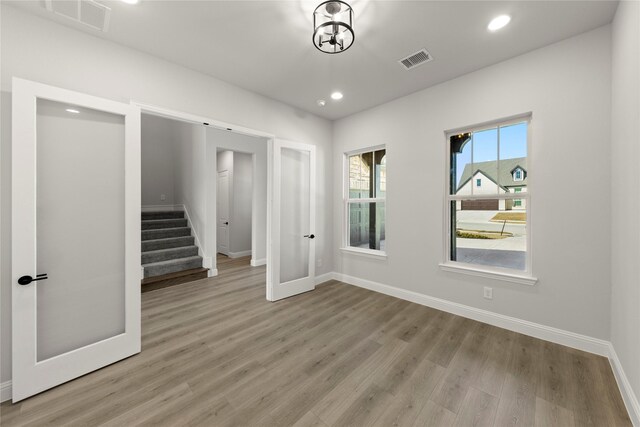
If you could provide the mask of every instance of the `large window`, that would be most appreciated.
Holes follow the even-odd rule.
[[[508,273],[512,271],[516,274],[531,273],[528,240],[528,207],[530,194],[528,187],[530,173],[527,156],[529,118],[458,132],[447,136],[450,163],[448,174],[449,190],[447,196],[447,226],[446,252],[448,265],[499,273]]]
[[[386,165],[386,151],[384,147],[346,154],[345,189],[345,211],[346,225],[345,247],[356,251],[369,252],[373,251],[382,255],[385,251],[386,232],[385,227]]]

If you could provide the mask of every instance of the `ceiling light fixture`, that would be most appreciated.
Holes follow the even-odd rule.
[[[341,100],[343,98],[343,94],[340,92],[334,92],[331,94],[331,98],[334,100]]]
[[[489,31],[494,32],[504,27],[510,22],[511,18],[509,15],[501,15],[491,20],[487,27]]]
[[[121,0],[122,2],[133,5],[138,4],[140,0]]]
[[[79,110],[69,108],[64,111],[66,111],[70,113],[77,114],[81,113],[80,112]]]
[[[315,47],[324,53],[333,54],[344,52],[352,45],[355,39],[355,35],[353,29],[353,11],[350,5],[340,0],[330,0],[324,2],[317,6],[313,14],[314,33],[313,31],[312,41]]]
[[[326,105],[326,101],[323,99],[319,99],[316,101],[318,106],[320,107],[324,107]]]

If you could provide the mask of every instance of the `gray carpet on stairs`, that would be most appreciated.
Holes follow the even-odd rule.
[[[147,278],[202,267],[202,257],[198,256],[198,249],[195,243],[183,211],[157,211],[155,212],[143,212],[141,216],[142,224],[142,264],[144,268],[144,277]]]

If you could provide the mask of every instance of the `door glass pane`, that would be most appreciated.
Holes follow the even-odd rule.
[[[46,100],[37,100],[37,194],[36,198],[37,274],[47,273],[49,279],[33,283],[37,288],[37,360],[41,361],[122,333],[125,329],[124,293],[125,289],[125,259],[124,146],[125,140],[124,117],[112,114]]]
[[[281,200],[280,239],[280,282],[283,283],[309,276],[309,238],[302,237],[314,231],[310,227],[310,153],[282,147],[281,156]]]

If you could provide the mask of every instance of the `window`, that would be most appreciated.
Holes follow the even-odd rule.
[[[345,240],[345,247],[351,249],[364,252],[376,251],[376,253],[384,255],[386,238],[385,221],[386,173],[386,149],[382,147],[366,151],[346,154],[345,222],[346,235]]]
[[[481,187],[481,183],[482,183],[481,179],[477,179],[476,181],[476,185],[477,187]]]
[[[447,136],[449,158],[446,227],[448,231],[445,243],[447,256],[445,266],[518,277],[530,277],[530,266],[528,244],[528,225],[527,206],[530,194],[527,190],[528,174],[527,155],[529,118],[458,132]],[[476,186],[472,185],[474,176],[482,174],[484,185],[480,185],[481,179],[475,179]]]

